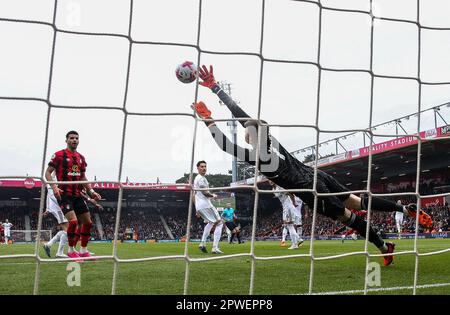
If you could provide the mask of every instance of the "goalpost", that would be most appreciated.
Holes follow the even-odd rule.
[[[340,9],[324,6],[321,1],[297,0],[293,2],[306,3],[319,9],[319,26],[317,58],[315,62],[278,60],[264,58],[262,51],[264,32],[266,1],[262,0],[260,51],[256,54],[239,52],[233,54],[257,56],[261,61],[314,65],[318,70],[316,117],[314,125],[291,125],[283,127],[308,127],[317,131],[315,148],[318,153],[320,134],[326,131],[319,128],[319,111],[321,104],[320,94],[322,83],[321,72],[357,72],[369,74],[371,82],[370,107],[370,120],[368,128],[359,131],[366,132],[370,138],[370,143],[374,143],[373,136],[393,136],[375,134],[372,129],[373,124],[372,117],[374,92],[373,94],[374,78],[384,78],[401,79],[405,77],[379,75],[373,71],[373,62],[374,32],[375,21],[384,20],[415,25],[418,30],[418,67],[416,76],[407,78],[417,83],[419,87],[419,96],[417,100],[417,112],[420,118],[422,103],[422,85],[450,85],[450,82],[427,82],[421,79],[421,38],[423,30],[450,31],[450,28],[440,28],[424,26],[420,24],[421,0],[417,0],[417,20],[413,21],[375,16],[373,9],[373,1],[370,0],[370,9],[366,11],[362,10]],[[254,192],[255,196],[250,252],[210,258],[191,258],[189,251],[189,242],[192,213],[192,203],[189,203],[187,223],[187,238],[183,255],[162,256],[137,259],[120,259],[117,254],[117,242],[124,186],[121,182],[125,145],[125,127],[121,139],[121,153],[118,180],[113,183],[119,184],[119,193],[112,255],[96,256],[94,259],[113,260],[114,266],[111,294],[116,294],[118,265],[124,263],[176,259],[184,259],[186,263],[183,294],[189,294],[190,267],[192,262],[227,259],[237,257],[248,257],[251,261],[251,269],[249,294],[254,294],[256,262],[260,261],[302,257],[310,258],[309,294],[371,293],[367,281],[368,267],[372,258],[383,256],[382,254],[371,254],[368,249],[368,229],[363,251],[320,257],[314,257],[314,247],[318,197],[338,194],[328,194],[318,193],[316,189],[318,156],[316,154],[313,189],[301,190],[297,189],[287,190],[291,192],[308,191],[315,195],[312,224],[310,253],[285,256],[262,257],[255,254],[255,238],[259,195],[272,192],[260,190],[255,183],[239,187]],[[322,23],[323,13],[335,11],[364,15],[371,19],[370,49],[370,70],[350,69],[337,69],[324,67],[321,63]],[[132,44],[138,43],[132,38],[131,29],[133,22],[133,0],[130,0],[128,34],[106,34],[79,32],[59,29],[56,23],[59,2],[55,0],[53,20],[49,22],[9,19],[0,17],[0,21],[46,25],[51,27],[54,31],[52,46],[47,98],[13,97],[5,97],[0,95],[0,99],[9,100],[35,100],[44,102],[48,105],[45,138],[41,168],[44,174],[49,134],[50,117],[57,106],[50,101],[54,66],[56,37],[60,32],[76,35],[93,36],[111,36],[126,39],[129,45],[125,94],[122,108],[115,108],[90,105],[90,109],[119,110],[124,114],[123,126],[126,127],[129,116],[134,115],[126,110],[127,94],[129,83]],[[364,286],[360,291],[314,292],[315,261],[330,260],[353,255],[366,256],[366,268]],[[415,295],[422,286],[418,284],[418,269],[420,258],[424,256],[437,255],[450,252],[450,248],[438,251],[422,253],[418,250],[418,221],[416,217],[414,250],[397,252],[394,255],[414,255],[415,261],[413,284],[411,288]],[[17,236],[25,240],[34,238],[39,240],[46,239],[48,231],[42,229],[42,213],[45,206],[45,189],[41,189],[40,212],[38,220],[38,231],[17,231]],[[199,0],[197,41],[195,45],[160,42],[138,42],[143,45],[166,45],[191,46],[199,51],[197,65],[201,65],[201,56],[205,51],[200,48],[200,35],[203,1]],[[368,215],[368,222],[371,218],[371,202],[373,196],[390,196],[415,195],[420,206],[420,196],[418,183],[414,193],[377,194],[371,193],[371,167],[368,167],[367,189],[353,192],[369,194]],[[67,261],[67,259],[46,259],[39,256],[39,242],[37,242],[34,256],[37,264],[34,282],[34,294],[39,294],[40,263],[45,262]],[[189,116],[195,119],[194,136],[190,158],[191,164],[189,182],[193,183],[194,154],[198,124],[203,121],[193,114]],[[416,182],[419,183],[422,138],[418,135],[420,131],[420,119],[418,119],[416,134],[409,135],[418,139]],[[139,114],[156,116],[173,115],[187,116],[181,113],[161,113]],[[263,80],[264,62],[262,62],[259,83],[259,90],[261,94]],[[368,166],[372,164],[372,149],[369,145]],[[260,123],[261,97],[258,99],[258,119]],[[32,255],[10,255],[5,258],[29,257]],[[230,186],[209,189],[212,190],[230,190]],[[47,182],[42,176],[32,176],[32,178]],[[79,109],[81,108],[64,104],[64,108]],[[24,176],[2,177],[3,178],[29,178]],[[398,288],[383,288],[382,290],[398,290]],[[332,132],[347,132],[350,130],[335,130]],[[437,137],[426,141],[440,141]],[[450,285],[450,284],[429,284],[436,286]],[[259,175],[258,166],[254,177]],[[231,54],[222,52],[213,52],[217,54]],[[197,101],[198,90],[196,90],[195,101]],[[235,121],[239,119],[227,119],[227,121]],[[439,194],[434,196],[444,196],[449,194]],[[191,199],[194,191],[191,187]],[[260,155],[257,148],[257,157]]]

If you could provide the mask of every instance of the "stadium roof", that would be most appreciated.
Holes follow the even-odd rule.
[[[386,151],[372,156],[372,183],[376,182],[380,183],[397,182],[403,179],[415,181],[417,168],[417,155],[418,146],[414,145]],[[425,175],[429,172],[434,173],[438,172],[441,174],[450,172],[450,137],[439,141],[435,141],[423,143],[421,148],[420,165],[421,176]],[[368,167],[368,156],[364,157],[321,166],[320,169],[333,175],[343,184],[353,188],[358,187],[365,183],[367,179]]]
[[[124,186],[122,199],[127,200],[146,202],[170,202],[174,201],[183,202],[188,202],[190,194],[189,185],[145,183],[121,183]],[[36,180],[32,178],[28,178],[24,180],[0,180],[0,200],[39,200],[40,198],[42,184],[40,180]],[[118,201],[119,186],[118,183],[104,182],[91,183],[93,188],[100,192],[104,201]]]

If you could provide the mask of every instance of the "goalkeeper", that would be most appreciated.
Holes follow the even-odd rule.
[[[199,70],[199,76],[202,80],[200,84],[212,90],[228,108],[235,118],[250,118],[246,120],[240,120],[241,125],[245,128],[245,141],[251,145],[252,149],[242,148],[228,139],[216,125],[214,121],[205,121],[214,139],[222,150],[252,165],[256,165],[256,152],[258,141],[260,146],[259,159],[259,171],[279,186],[285,189],[313,189],[314,169],[302,163],[292,155],[273,137],[269,133],[268,127],[260,124],[244,112],[217,84],[214,77],[212,65],[209,69],[203,65]],[[338,221],[355,230],[362,236],[366,235],[367,222],[353,213],[348,209],[364,210],[368,208],[368,196],[359,197],[346,192],[350,191],[331,176],[321,170],[317,170],[317,180],[316,189],[318,193],[344,193],[338,195],[318,197],[317,209],[318,213]],[[413,204],[403,206],[382,198],[372,197],[372,209],[385,212],[402,212],[412,217],[416,217],[417,206]],[[375,245],[383,254],[390,254],[394,252],[395,244],[391,243],[385,243],[381,237],[369,226],[369,241]],[[193,106],[197,114],[204,119],[212,119],[211,112],[202,101]],[[312,209],[314,204],[314,195],[310,192],[295,193]],[[426,227],[432,227],[432,221],[429,215],[419,209],[419,223]],[[385,255],[383,265],[388,266],[393,262],[393,255]],[[261,128],[259,142],[258,137],[259,128]]]

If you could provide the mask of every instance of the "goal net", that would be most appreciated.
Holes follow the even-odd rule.
[[[125,188],[123,184],[124,154],[130,141],[142,141],[146,147],[148,138],[170,138],[157,129],[149,127],[168,117],[173,120],[181,118],[191,119],[194,125],[193,138],[179,163],[189,161],[191,188],[195,170],[196,153],[203,140],[198,137],[205,124],[173,96],[181,93],[188,104],[212,97],[201,94],[198,84],[191,91],[182,85],[175,91],[163,90],[160,81],[169,74],[173,77],[174,64],[159,77],[152,72],[172,61],[170,53],[154,58],[151,48],[176,47],[177,58],[191,59],[199,66],[214,57],[218,69],[222,60],[232,56],[227,65],[234,71],[233,62],[239,60],[245,66],[253,65],[251,76],[243,70],[242,76],[234,77],[245,90],[252,85],[253,93],[246,96],[247,108],[260,125],[265,117],[271,118],[268,126],[281,133],[288,129],[298,134],[298,139],[291,138],[297,149],[305,133],[313,134],[314,152],[320,152],[320,144],[324,139],[350,132],[363,132],[368,142],[368,164],[365,188],[350,190],[356,194],[364,193],[369,196],[368,223],[372,217],[371,201],[373,196],[392,197],[411,196],[420,207],[422,195],[417,184],[413,192],[376,194],[372,188],[374,143],[398,138],[398,134],[375,129],[378,112],[391,112],[391,116],[402,116],[394,105],[402,102],[398,98],[391,102],[392,108],[376,107],[384,102],[377,89],[389,89],[394,94],[404,95],[412,106],[406,110],[416,114],[414,122],[405,134],[417,142],[415,182],[419,183],[421,174],[421,148],[425,141],[439,142],[444,138],[422,136],[422,110],[430,105],[430,94],[439,94],[447,102],[450,98],[450,70],[448,41],[450,29],[445,1],[408,1],[369,0],[341,1],[312,0],[278,1],[201,1],[159,1],[164,9],[153,8],[148,1],[123,1],[109,17],[116,22],[112,31],[98,24],[83,24],[83,19],[91,20],[89,1],[47,1],[52,17],[32,19],[13,13],[15,4],[6,0],[0,6],[0,23],[14,29],[5,41],[32,28],[46,33],[45,39],[52,52],[40,66],[41,74],[25,83],[28,73],[23,71],[9,81],[10,90],[0,87],[0,100],[4,102],[39,102],[43,112],[34,120],[46,126],[39,174],[26,177],[23,172],[14,176],[1,176],[0,179],[31,177],[46,182],[43,176],[49,152],[48,144],[52,136],[52,125],[61,120],[61,110],[68,110],[75,119],[88,119],[92,130],[97,123],[88,116],[95,111],[112,112],[119,117],[118,128],[107,128],[120,144],[117,180],[110,182],[119,186],[112,255],[96,256],[96,259],[113,261],[114,267],[111,294],[117,294],[119,265],[177,259],[185,262],[183,294],[190,294],[193,264],[213,260],[247,257],[250,262],[249,294],[255,294],[255,276],[258,262],[302,258],[310,263],[307,294],[371,293],[367,277],[370,263],[384,255],[371,253],[367,237],[362,251],[316,257],[318,198],[330,195],[316,192],[319,154],[313,154],[314,184],[310,189],[294,189],[290,192],[308,191],[314,195],[310,244],[308,253],[270,256],[259,255],[255,249],[259,196],[271,193],[258,187],[256,182],[239,187],[255,194],[250,252],[205,258],[193,257],[189,243],[191,219],[195,209],[189,204],[187,220],[187,237],[183,254],[134,259],[118,257],[118,234]],[[350,256],[365,257],[364,284],[356,291],[319,292],[314,289],[317,262],[338,260]],[[450,248],[420,252],[418,244],[418,224],[416,219],[414,242],[411,250],[394,252],[396,256],[409,255],[415,259],[410,289],[414,295],[421,286],[419,282],[419,263],[424,256],[448,255]],[[45,204],[45,192],[42,188],[37,231],[16,231],[13,237],[24,241],[47,240],[52,234],[42,229],[42,215]],[[36,245],[36,268],[34,294],[39,294],[40,263],[65,260],[41,258]],[[169,17],[176,13],[175,19],[166,19],[174,25],[154,25],[142,28],[143,21],[154,20],[163,23],[157,16]],[[113,88],[101,89],[96,83],[111,77],[121,78]],[[75,75],[94,67],[104,75],[86,75],[81,79]],[[127,57],[123,64],[109,53],[117,48]],[[177,34],[191,23],[194,27],[188,38],[182,38]],[[230,36],[226,30],[216,30],[220,26],[240,23]],[[145,83],[132,81],[143,76],[143,70],[152,74]],[[165,29],[167,33],[154,32],[152,41],[146,39],[148,29],[152,31]],[[11,53],[4,65],[14,67],[15,54]],[[110,65],[121,63],[120,71],[110,74]],[[102,57],[92,60],[91,49],[101,51]],[[35,91],[34,82],[44,85],[45,93]],[[141,101],[136,90],[153,97]],[[139,130],[138,137],[129,136],[132,127]],[[249,16],[259,19],[256,24],[248,25]],[[229,187],[215,187],[210,191],[233,190]],[[61,54],[74,51],[73,58],[63,58]],[[237,121],[227,115],[217,121]],[[432,283],[427,286],[448,286],[450,283]],[[162,158],[159,165],[165,170],[167,160]],[[449,193],[438,193],[431,197],[446,197]],[[93,97],[84,92],[90,89],[96,90]],[[430,18],[430,10],[442,17]],[[78,89],[66,89],[76,81]],[[112,6],[109,1],[97,1],[105,6]],[[108,40],[119,46],[103,45]],[[110,156],[102,156],[101,161],[107,161]],[[258,177],[260,173],[257,166],[254,176]],[[405,288],[382,288],[387,291]],[[158,99],[152,99],[159,93],[164,94]],[[30,256],[8,255],[17,258]],[[267,111],[270,106],[278,111]],[[36,56],[45,52],[35,51]],[[35,59],[27,59],[32,65]]]

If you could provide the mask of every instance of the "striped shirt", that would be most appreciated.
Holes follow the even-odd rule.
[[[83,155],[77,152],[73,152],[67,149],[65,149],[55,153],[52,158],[48,165],[54,168],[56,173],[56,177],[58,181],[80,181],[85,172],[87,165],[86,161]],[[63,185],[62,184],[58,186],[63,190],[62,194],[71,197],[80,197],[83,186],[79,184],[75,184]]]

